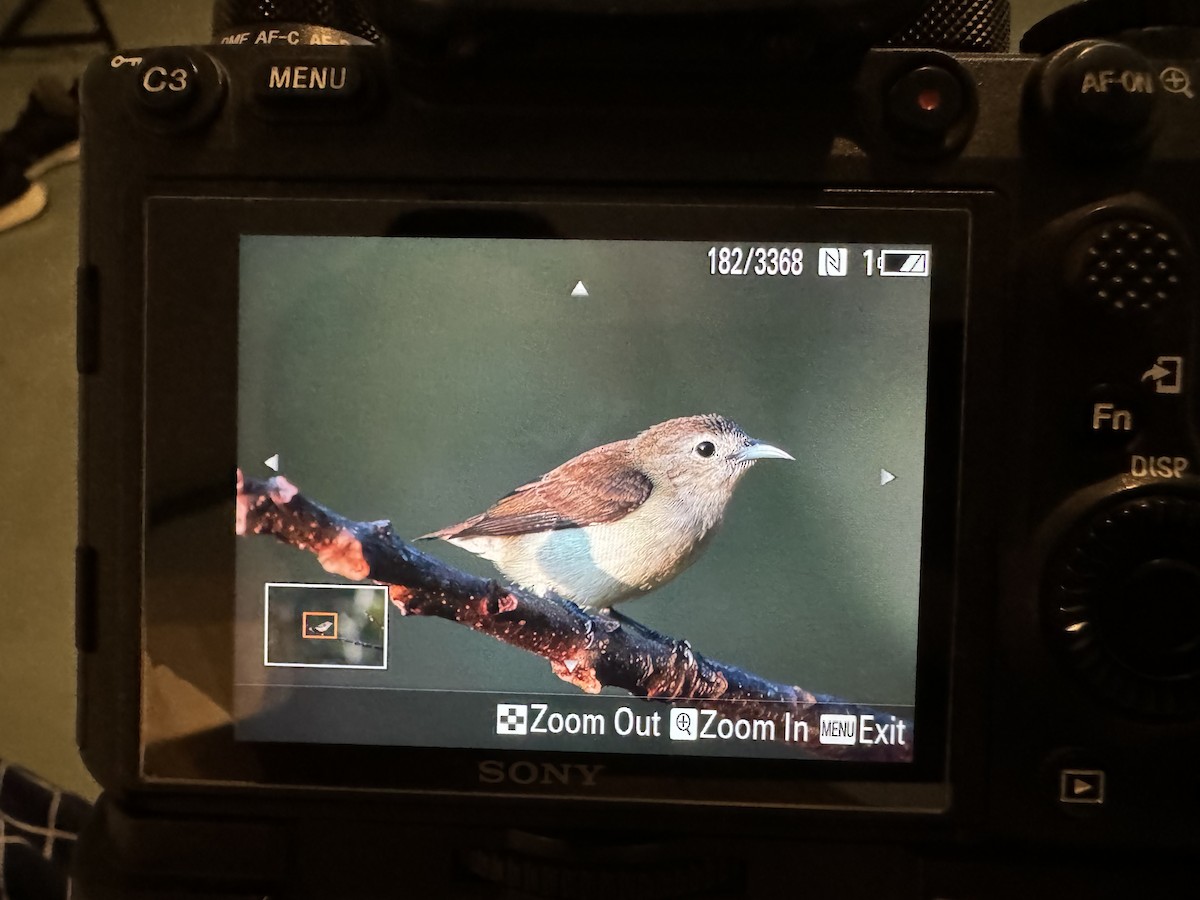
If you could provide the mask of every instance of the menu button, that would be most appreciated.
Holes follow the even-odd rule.
[[[344,60],[338,61],[314,59],[267,63],[260,67],[256,79],[256,92],[260,100],[293,102],[298,101],[338,101],[355,96],[362,89],[363,79],[361,67],[352,61]]]

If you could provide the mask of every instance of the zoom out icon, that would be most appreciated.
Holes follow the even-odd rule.
[[[529,709],[526,704],[505,704],[497,704],[496,731],[497,735],[512,735],[523,736],[528,734]]]
[[[697,709],[689,708],[673,708],[670,713],[669,736],[671,740],[682,741],[697,741],[699,736],[699,715]]]

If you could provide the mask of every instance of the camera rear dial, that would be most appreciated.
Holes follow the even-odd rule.
[[[1064,659],[1101,697],[1126,711],[1176,719],[1200,714],[1200,500],[1185,495],[1147,494],[1097,510],[1074,528],[1048,570],[1044,600],[1049,637]]]

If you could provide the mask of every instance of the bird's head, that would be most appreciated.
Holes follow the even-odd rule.
[[[734,422],[720,415],[708,414],[673,419],[650,427],[635,438],[634,450],[639,466],[656,486],[667,484],[722,511],[741,476],[757,461],[763,459],[795,459],[791,455],[779,448],[750,437]]]

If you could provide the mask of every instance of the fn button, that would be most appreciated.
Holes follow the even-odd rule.
[[[1093,404],[1092,419],[1092,431],[1129,432],[1133,431],[1134,419],[1132,411],[1120,407],[1116,404],[1109,402],[1097,402]]]
[[[1131,443],[1141,429],[1144,409],[1141,398],[1127,387],[1122,385],[1105,384],[1096,386],[1080,399],[1084,401],[1078,411],[1084,421],[1079,422],[1092,447],[1124,447]]]

